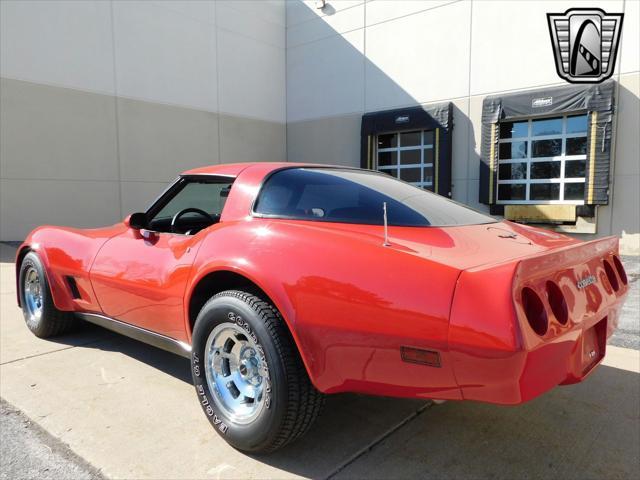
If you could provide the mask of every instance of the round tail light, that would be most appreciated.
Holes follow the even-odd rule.
[[[568,307],[564,296],[558,285],[551,281],[546,282],[546,289],[549,302],[552,311],[555,317],[560,324],[565,325],[568,320]]]
[[[619,275],[621,280],[624,285],[627,285],[628,281],[626,273],[621,261],[617,255],[614,255],[613,258],[614,263]]]
[[[548,326],[548,318],[543,304],[537,293],[529,287],[523,288],[521,293],[522,303],[528,322],[535,333],[541,336],[546,333]]]
[[[606,259],[602,261],[604,262],[603,263],[606,275],[610,283],[614,290],[614,291],[618,291],[619,289],[619,285],[618,280],[611,264]]]

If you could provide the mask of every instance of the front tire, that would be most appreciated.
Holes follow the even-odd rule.
[[[19,280],[19,294],[26,325],[33,334],[41,338],[46,338],[62,334],[68,331],[73,327],[74,321],[73,314],[56,309],[52,297],[44,267],[37,253],[29,252],[24,258],[20,267]]]
[[[265,299],[250,293],[230,289],[215,295],[201,309],[194,327],[191,364],[194,383],[202,408],[217,432],[233,447],[246,452],[261,453],[272,452],[297,438],[307,431],[320,412],[325,398],[311,383],[289,332],[279,312]]]

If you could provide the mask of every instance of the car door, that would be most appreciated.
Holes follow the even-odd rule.
[[[131,228],[107,241],[96,257],[90,272],[90,279],[101,308],[106,316],[183,341],[186,340],[183,301],[188,276],[201,241],[212,229],[221,228],[221,224],[206,228],[218,222],[233,180],[225,177],[199,176],[179,179],[146,213],[147,228],[138,230]],[[194,208],[205,211],[211,218],[210,223],[200,214],[191,212],[179,217],[172,227],[172,222],[181,211]]]

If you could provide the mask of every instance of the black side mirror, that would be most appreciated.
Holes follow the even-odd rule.
[[[147,217],[145,213],[140,212],[134,213],[125,218],[124,222],[127,227],[137,230],[146,229],[148,225]]]

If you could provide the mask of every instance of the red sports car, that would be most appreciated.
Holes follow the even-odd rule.
[[[322,409],[324,394],[348,391],[379,395],[520,404],[558,385],[582,381],[604,357],[607,339],[614,330],[629,286],[618,253],[617,237],[583,242],[552,232],[495,219],[381,173],[350,168],[284,163],[217,165],[185,172],[143,213],[135,213],[113,226],[95,229],[40,227],[31,233],[16,254],[18,297],[28,328],[40,338],[67,332],[78,320],[89,321],[190,358],[198,401],[218,433],[236,449],[258,452],[273,451],[304,433]]]

